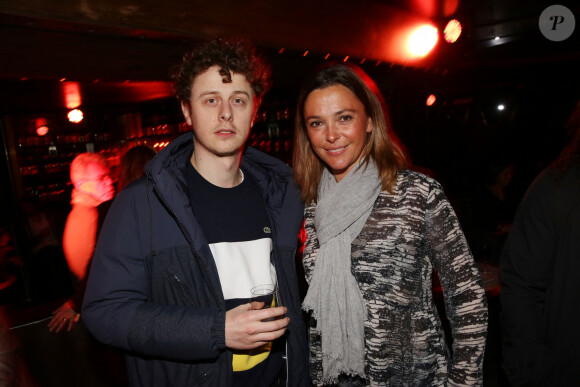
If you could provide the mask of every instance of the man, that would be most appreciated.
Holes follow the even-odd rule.
[[[502,285],[500,296],[502,307],[500,318],[502,333],[504,367],[512,386],[580,386],[580,355],[578,349],[580,345],[580,332],[577,325],[580,318],[580,258],[580,102],[568,120],[567,127],[573,138],[554,163],[537,177],[528,190],[518,210],[514,224],[502,253],[500,262]]]
[[[232,386],[309,385],[305,328],[302,321],[294,260],[303,207],[289,167],[276,159],[245,146],[260,101],[268,86],[269,69],[250,47],[242,43],[216,40],[186,54],[174,73],[175,88],[187,123],[193,127],[193,133],[181,136],[160,152],[147,166],[146,177],[126,187],[116,198],[103,227],[96,250],[85,297],[82,316],[91,332],[102,342],[126,349],[129,378],[132,386]],[[276,279],[284,306],[261,309],[249,302],[251,287]]]
[[[63,250],[70,271],[73,275],[75,284],[75,292],[72,298],[53,312],[53,317],[48,325],[50,331],[59,332],[65,327],[70,332],[78,321],[86,283],[85,275],[95,247],[98,231],[98,226],[106,212],[106,206],[100,206],[112,199],[115,191],[107,160],[99,154],[86,152],[80,154],[73,159],[70,168],[70,176],[73,187],[71,198],[72,208],[68,215],[63,234]]]

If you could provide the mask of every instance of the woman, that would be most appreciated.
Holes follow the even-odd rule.
[[[125,152],[121,158],[120,169],[120,173],[118,181],[118,190],[119,192],[125,188],[128,184],[144,175],[144,167],[149,161],[155,157],[156,153],[155,149],[146,145],[136,145]]]
[[[478,271],[454,212],[438,183],[432,179],[406,169],[404,156],[387,134],[388,120],[379,100],[362,79],[367,76],[342,64],[319,70],[303,87],[298,100],[293,161],[297,180],[307,207],[305,213],[306,244],[303,257],[303,263],[309,288],[302,307],[313,316],[310,332],[311,352],[311,375],[315,384],[378,385],[481,385],[487,322],[486,300]],[[441,323],[432,296],[431,274],[435,267],[444,287],[445,306],[453,334],[452,352],[448,350]]]

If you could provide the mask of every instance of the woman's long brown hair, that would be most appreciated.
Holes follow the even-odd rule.
[[[373,130],[367,134],[366,144],[363,150],[361,166],[366,166],[371,159],[376,163],[382,183],[382,189],[391,192],[396,182],[397,173],[406,167],[406,158],[402,150],[391,138],[388,133],[391,129],[387,108],[375,84],[361,69],[340,64],[325,67],[314,74],[303,86],[298,98],[295,122],[293,159],[293,166],[296,180],[301,189],[302,197],[306,204],[316,201],[318,187],[325,165],[323,161],[317,156],[310,144],[304,119],[304,108],[306,100],[312,91],[335,85],[342,85],[351,90],[364,106],[366,114],[372,119]]]

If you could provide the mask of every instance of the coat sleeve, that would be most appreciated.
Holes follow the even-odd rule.
[[[515,386],[531,382],[539,363],[543,369],[549,368],[548,364],[552,359],[546,346],[545,327],[545,303],[552,273],[554,249],[557,240],[556,229],[553,220],[553,210],[550,206],[550,193],[553,188],[543,182],[537,182],[530,189],[524,198],[516,216],[515,221],[501,256],[500,269],[502,284],[500,299],[502,306],[500,321],[502,331],[504,366],[510,380]]]
[[[173,360],[191,361],[209,359],[215,359],[225,347],[225,311],[218,308],[177,305],[155,304],[149,301],[149,284],[146,260],[149,244],[140,231],[140,224],[144,223],[143,214],[149,206],[141,204],[148,199],[143,195],[135,194],[136,188],[122,191],[115,200],[109,211],[98,240],[89,276],[81,315],[90,332],[101,342],[128,350],[142,355]]]
[[[482,385],[483,371],[483,361],[486,341],[488,312],[486,298],[479,272],[453,209],[444,194],[439,184],[434,182],[430,188],[427,200],[426,222],[428,239],[433,253],[433,263],[439,275],[443,290],[446,314],[450,324],[453,342],[452,347],[452,357],[449,363],[449,385]]]

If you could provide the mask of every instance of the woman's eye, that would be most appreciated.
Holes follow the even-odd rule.
[[[345,122],[347,122],[353,119],[354,118],[350,115],[342,115],[344,116],[340,116],[340,121]]]
[[[322,125],[322,122],[320,121],[310,121],[308,124],[309,127],[318,127]]]

